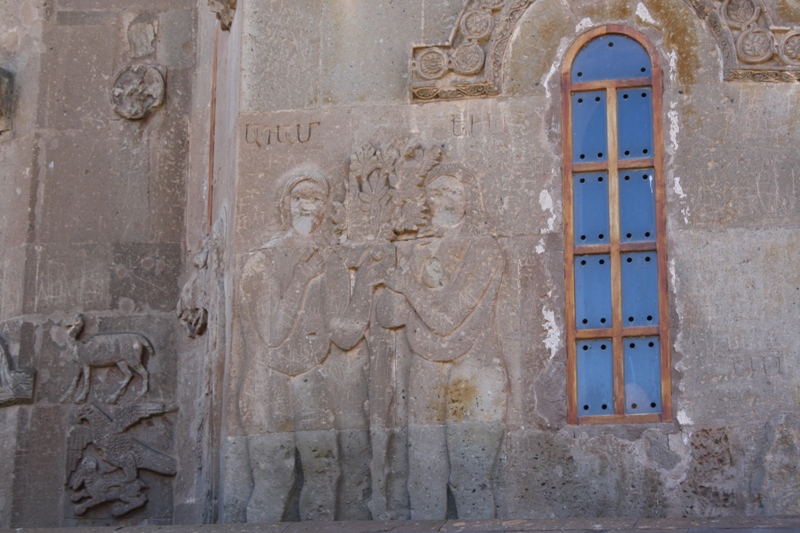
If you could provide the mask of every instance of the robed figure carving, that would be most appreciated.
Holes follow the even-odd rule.
[[[377,319],[384,328],[403,328],[412,354],[409,378],[408,413],[408,489],[412,519],[445,519],[447,511],[448,489],[454,498],[458,518],[492,518],[496,513],[492,481],[503,439],[508,389],[506,372],[495,321],[496,300],[505,266],[502,250],[490,232],[478,188],[472,175],[461,165],[443,163],[427,177],[424,184],[429,223],[417,239],[397,243],[397,267],[384,281],[389,290],[382,293],[376,304]]]
[[[252,486],[246,508],[247,522],[275,522],[283,520],[321,520],[369,518],[366,505],[369,489],[369,449],[367,399],[368,355],[362,341],[370,317],[372,286],[385,276],[377,274],[382,258],[366,247],[331,246],[322,228],[330,200],[329,180],[315,170],[301,169],[287,176],[279,200],[282,227],[263,247],[247,256],[240,280],[240,313],[246,352],[241,371],[238,403],[241,428],[246,438],[246,451]]]

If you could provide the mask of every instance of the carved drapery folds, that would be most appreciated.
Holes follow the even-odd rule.
[[[535,0],[471,0],[466,3],[448,42],[443,44],[413,46],[411,57],[411,101],[445,100],[498,95],[502,90],[502,69],[509,40],[521,16]]]
[[[720,48],[722,54],[725,81],[744,80],[766,82],[790,82],[800,80],[800,27],[784,25],[774,20],[761,0],[687,0],[701,18],[706,21]]]

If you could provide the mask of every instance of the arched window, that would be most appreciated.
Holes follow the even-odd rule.
[[[628,27],[612,25],[592,29],[579,37],[568,51],[562,68],[563,170],[566,291],[568,424],[655,422],[671,420],[670,345],[668,335],[668,307],[662,135],[662,81],[657,52],[642,34]]]

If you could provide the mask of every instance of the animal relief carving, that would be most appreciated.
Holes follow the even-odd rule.
[[[0,338],[0,407],[21,403],[27,403],[32,401],[35,370],[31,368],[26,368],[14,369],[12,358],[4,341]]]
[[[128,429],[145,419],[164,414],[170,411],[163,403],[141,403],[117,406],[107,413],[94,404],[88,404],[78,409],[74,414],[73,426],[68,435],[67,464],[67,485],[72,492],[70,496],[75,516],[81,516],[90,509],[106,502],[115,502],[111,508],[112,515],[118,517],[145,505],[149,499],[142,491],[148,487],[139,477],[139,470],[143,469],[167,476],[175,475],[177,471],[177,460],[152,448],[128,433]]]
[[[69,388],[60,401],[65,403],[75,391],[82,377],[84,382],[81,391],[74,399],[75,404],[86,401],[91,385],[91,369],[117,366],[124,376],[117,391],[107,400],[114,404],[125,391],[133,376],[132,369],[140,376],[143,382],[141,390],[137,398],[147,392],[149,385],[149,374],[144,363],[145,353],[152,357],[155,352],[149,340],[141,334],[131,333],[98,334],[85,341],[78,340],[84,328],[86,318],[79,313],[68,327],[67,355],[78,367],[77,372]]]

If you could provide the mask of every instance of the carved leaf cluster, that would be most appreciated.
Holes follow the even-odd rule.
[[[376,240],[391,241],[406,238],[415,234],[427,223],[427,212],[424,196],[424,180],[441,162],[443,154],[440,148],[426,148],[417,142],[405,140],[381,149],[371,144],[364,145],[351,156],[350,172],[345,185],[345,201],[334,203],[333,221],[336,233],[352,241],[359,242]]]

